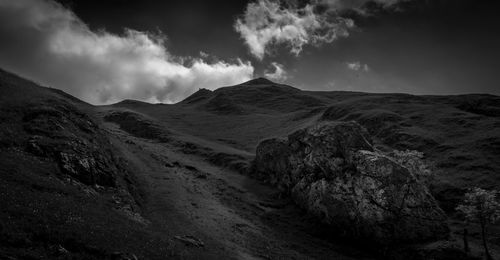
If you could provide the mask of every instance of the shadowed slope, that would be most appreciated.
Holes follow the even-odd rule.
[[[364,126],[373,135],[378,146],[383,149],[412,149],[424,152],[426,156],[437,168],[437,181],[433,189],[446,210],[451,210],[465,188],[475,185],[490,188],[500,184],[500,119],[496,112],[500,107],[500,97],[489,95],[430,96],[417,96],[405,94],[377,94],[339,91],[325,92],[304,91],[285,85],[278,84],[259,78],[236,86],[220,88],[212,92],[204,90],[197,92],[183,102],[167,106],[124,106],[130,109],[140,111],[168,124],[175,129],[252,152],[259,141],[266,138],[285,135],[321,120],[346,121],[355,120]],[[220,109],[214,108],[214,101]]]
[[[474,163],[476,177],[454,165],[438,165],[441,169],[436,186],[443,203],[460,194],[466,185],[496,185],[498,176],[490,174],[498,162],[497,134],[498,120],[495,115],[498,97],[481,95],[446,97],[434,97],[397,94],[376,94],[345,92],[318,92],[304,91],[260,79],[214,91],[202,90],[184,101],[174,105],[156,104],[127,100],[111,106],[94,107],[60,91],[42,87],[0,70],[0,184],[1,190],[0,235],[0,257],[13,256],[20,258],[54,258],[63,253],[76,258],[133,258],[162,259],[166,257],[219,259],[223,257],[289,259],[324,258],[349,259],[343,252],[356,258],[366,256],[342,241],[325,240],[331,234],[313,218],[303,215],[299,209],[275,190],[237,172],[245,172],[255,153],[255,147],[261,139],[283,136],[322,121],[357,120],[376,136],[375,142],[378,148],[387,149],[391,147],[421,149],[439,164],[445,155],[460,152],[459,156],[482,155],[469,160],[459,157],[452,159],[458,162]],[[446,144],[446,153],[438,152]]]
[[[190,135],[185,131],[171,129],[169,124],[143,113],[116,107],[94,107],[61,92],[42,87],[0,70],[0,209],[0,259],[163,259],[167,258],[186,259],[253,259],[257,258],[290,259],[321,258],[353,259],[342,252],[354,255],[361,253],[351,245],[333,244],[319,237],[313,237],[317,224],[315,220],[301,215],[295,205],[277,196],[275,190],[236,172],[244,170],[252,157],[250,153],[230,146],[230,140],[212,140]],[[126,100],[119,105],[148,108],[150,104]],[[162,110],[176,107],[158,104],[153,106]]]
[[[0,71],[0,207],[0,259],[55,259],[60,257],[66,259],[100,259],[128,257],[127,251],[154,258],[172,252],[167,247],[169,242],[165,239],[155,235],[145,227],[146,220],[140,215],[140,205],[143,200],[143,194],[134,176],[130,174],[128,164],[113,144],[94,113],[94,107],[59,90],[42,87],[4,71]]]

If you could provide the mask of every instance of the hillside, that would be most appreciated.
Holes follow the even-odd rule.
[[[248,152],[179,131],[152,117],[127,109],[92,106],[58,90],[43,87],[4,71],[0,71],[0,218],[0,259],[216,259],[323,258],[334,256],[339,259],[355,259],[366,258],[364,253],[354,246],[340,241],[335,243],[328,242],[322,225],[304,213],[287,198],[281,197],[275,189],[236,172],[246,167],[252,155]],[[152,105],[126,100],[121,104],[148,107]]]
[[[383,149],[416,150],[424,152],[427,160],[435,166],[436,180],[433,186],[433,191],[446,210],[451,210],[465,189],[474,186],[489,188],[497,187],[500,182],[500,106],[500,97],[490,95],[418,96],[404,94],[378,94],[334,91],[326,92],[302,91],[292,87],[273,83],[264,79],[256,79],[236,86],[220,88],[214,91],[202,89],[177,104],[136,105],[122,102],[111,106],[127,108],[150,116],[161,122],[168,124],[170,128],[238,149],[253,153],[259,141],[266,138],[283,136],[318,121],[356,121],[363,125],[374,137],[379,147]]]
[[[451,218],[451,236],[439,242],[383,247],[362,245],[356,240],[347,239],[296,204],[287,194],[250,174],[258,145],[264,139],[285,137],[316,125],[342,125],[340,121],[356,121],[367,130],[359,130],[373,139],[373,150],[414,149],[424,152],[427,160],[434,165],[436,174],[431,191],[443,209],[453,218],[453,206],[466,188],[474,186],[495,187],[500,183],[500,134],[500,97],[485,95],[439,96],[416,96],[401,94],[378,94],[347,92],[319,92],[305,91],[261,78],[213,91],[202,89],[177,104],[153,104],[129,100],[106,106],[93,106],[55,89],[43,87],[0,69],[0,258],[15,259],[267,259],[372,259],[403,258],[399,253],[413,255],[418,252],[422,259],[457,259],[460,226]],[[473,252],[479,252],[479,233],[471,227]],[[446,218],[424,186],[416,189],[430,199],[439,215]],[[491,244],[499,242],[500,232],[495,229],[491,236]]]
[[[126,252],[132,248],[138,250],[144,247],[163,253],[169,252],[165,246],[170,242],[145,228],[146,221],[140,214],[144,194],[121,152],[117,151],[106,131],[100,125],[100,121],[94,116],[94,107],[58,90],[42,87],[6,72],[0,70],[0,183],[1,187],[0,240],[0,258],[16,259],[65,258],[93,258],[128,257]],[[150,241],[147,245],[143,241]]]

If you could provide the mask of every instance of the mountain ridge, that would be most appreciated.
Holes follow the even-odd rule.
[[[0,185],[2,189],[0,197],[0,257],[35,258],[53,258],[61,256],[95,259],[164,259],[166,255],[175,258],[201,258],[220,259],[223,255],[277,258],[310,258],[369,259],[380,253],[378,248],[363,247],[331,235],[336,233],[302,211],[280,191],[249,176],[257,145],[264,139],[285,137],[318,124],[358,122],[373,138],[373,149],[384,151],[415,149],[424,152],[427,161],[435,163],[435,179],[430,188],[440,205],[453,217],[455,205],[469,186],[492,188],[500,183],[498,174],[500,147],[499,120],[495,113],[500,105],[496,96],[417,96],[401,94],[378,94],[347,92],[312,92],[259,80],[260,85],[233,86],[214,91],[204,90],[185,102],[166,105],[127,100],[112,105],[92,106],[62,91],[43,87],[14,75],[0,70]],[[452,236],[456,241],[460,227],[452,217]],[[425,245],[426,250],[441,250],[442,242]],[[422,252],[420,247],[401,249]],[[493,245],[498,237],[492,235]],[[491,234],[500,234],[495,228]]]
[[[369,95],[378,95],[382,96],[386,95],[407,96],[439,99],[440,98],[450,98],[454,97],[459,98],[465,98],[469,97],[474,98],[485,98],[500,99],[500,96],[487,93],[473,93],[451,94],[441,94],[437,95],[429,94],[411,94],[399,92],[366,92],[342,90],[305,90],[288,85],[274,82],[266,78],[260,77],[241,83],[230,86],[222,86],[213,90],[205,88],[200,88],[195,92],[178,102],[172,104],[185,103],[197,96],[204,96],[213,94],[219,92],[226,92],[227,90],[238,89],[244,89],[238,87],[263,88],[274,87],[307,93],[311,93],[319,95],[326,94],[331,94],[335,93],[349,95],[347,94],[362,95],[364,94]],[[132,99],[125,99],[108,105],[115,105],[125,101],[128,102],[137,102],[151,104],[165,104],[163,103],[153,103]]]
[[[439,173],[437,178],[443,182],[434,189],[446,210],[452,210],[464,188],[471,184],[469,175],[477,177],[471,181],[474,185],[490,188],[500,181],[499,171],[500,136],[495,129],[499,128],[500,97],[493,95],[477,94],[442,96],[431,95],[391,94],[333,91],[329,92],[304,91],[293,88],[273,88],[281,84],[262,84],[257,87],[247,86],[243,83],[213,91],[204,91],[204,95],[195,102],[181,102],[170,107],[170,111],[148,110],[147,106],[139,110],[161,120],[165,120],[194,135],[200,135],[216,141],[219,137],[205,132],[219,132],[246,150],[252,152],[258,141],[266,137],[281,136],[299,128],[309,125],[315,121],[334,120],[348,121],[353,120],[358,121],[374,135],[382,149],[409,149],[423,151],[429,160],[435,164]],[[191,115],[193,119],[186,119],[191,126],[195,126],[200,130],[184,128],[187,126],[173,121],[171,116],[182,113]],[[235,131],[231,131],[222,120],[232,120]],[[211,119],[204,123],[201,115]],[[228,119],[229,114],[235,118]],[[457,173],[456,166],[461,169]],[[207,124],[215,125],[210,128]]]

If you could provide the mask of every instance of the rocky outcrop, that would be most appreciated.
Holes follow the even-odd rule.
[[[290,194],[296,203],[338,231],[340,235],[386,243],[394,241],[403,242],[412,242],[436,239],[447,236],[448,232],[445,215],[425,186],[407,169],[388,156],[374,149],[368,132],[356,122],[323,122],[309,128],[297,131],[284,140],[276,139],[265,140],[258,145],[253,167],[257,175]]]
[[[62,100],[51,100],[50,102],[35,104],[24,109],[22,119],[23,131],[18,132],[20,136],[26,135],[25,151],[40,157],[52,160],[57,163],[62,174],[68,176],[82,183],[89,185],[115,186],[118,173],[123,171],[120,160],[115,154],[109,140],[98,126],[90,117],[75,106]]]

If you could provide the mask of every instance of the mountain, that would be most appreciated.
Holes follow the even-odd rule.
[[[126,108],[143,113],[169,125],[173,129],[239,149],[253,154],[259,141],[266,138],[285,136],[296,130],[310,125],[318,121],[357,121],[372,134],[379,148],[386,150],[396,149],[403,150],[409,149],[423,152],[428,162],[434,166],[436,180],[432,187],[435,195],[446,210],[451,211],[466,188],[476,186],[486,188],[496,188],[500,182],[500,111],[500,97],[491,95],[419,96],[404,94],[379,94],[337,91],[325,92],[304,91],[285,85],[273,83],[261,78],[234,86],[221,88],[214,91],[202,89],[178,104],[170,105],[161,105],[137,106],[120,103],[112,106]]]
[[[211,91],[203,88],[178,104],[152,104],[131,100],[105,106],[93,106],[56,89],[43,87],[0,69],[0,241],[0,258],[15,259],[157,259],[174,258],[296,259],[315,258],[358,259],[385,258],[390,250],[381,250],[377,245],[365,246],[344,237],[334,229],[318,220],[316,214],[309,214],[285,193],[262,181],[252,174],[257,145],[264,139],[285,137],[313,126],[357,122],[372,139],[370,146],[383,152],[412,149],[424,152],[426,161],[434,166],[435,177],[429,189],[450,218],[451,237],[445,241],[397,247],[411,256],[416,249],[420,255],[442,259],[460,251],[456,246],[460,229],[452,209],[467,187],[477,186],[488,188],[497,187],[500,182],[500,116],[500,97],[488,95],[418,96],[402,94],[376,94],[352,92],[323,92],[305,91],[261,78]],[[491,244],[497,244],[500,232],[493,228]],[[478,235],[472,227],[472,246],[479,243]]]

